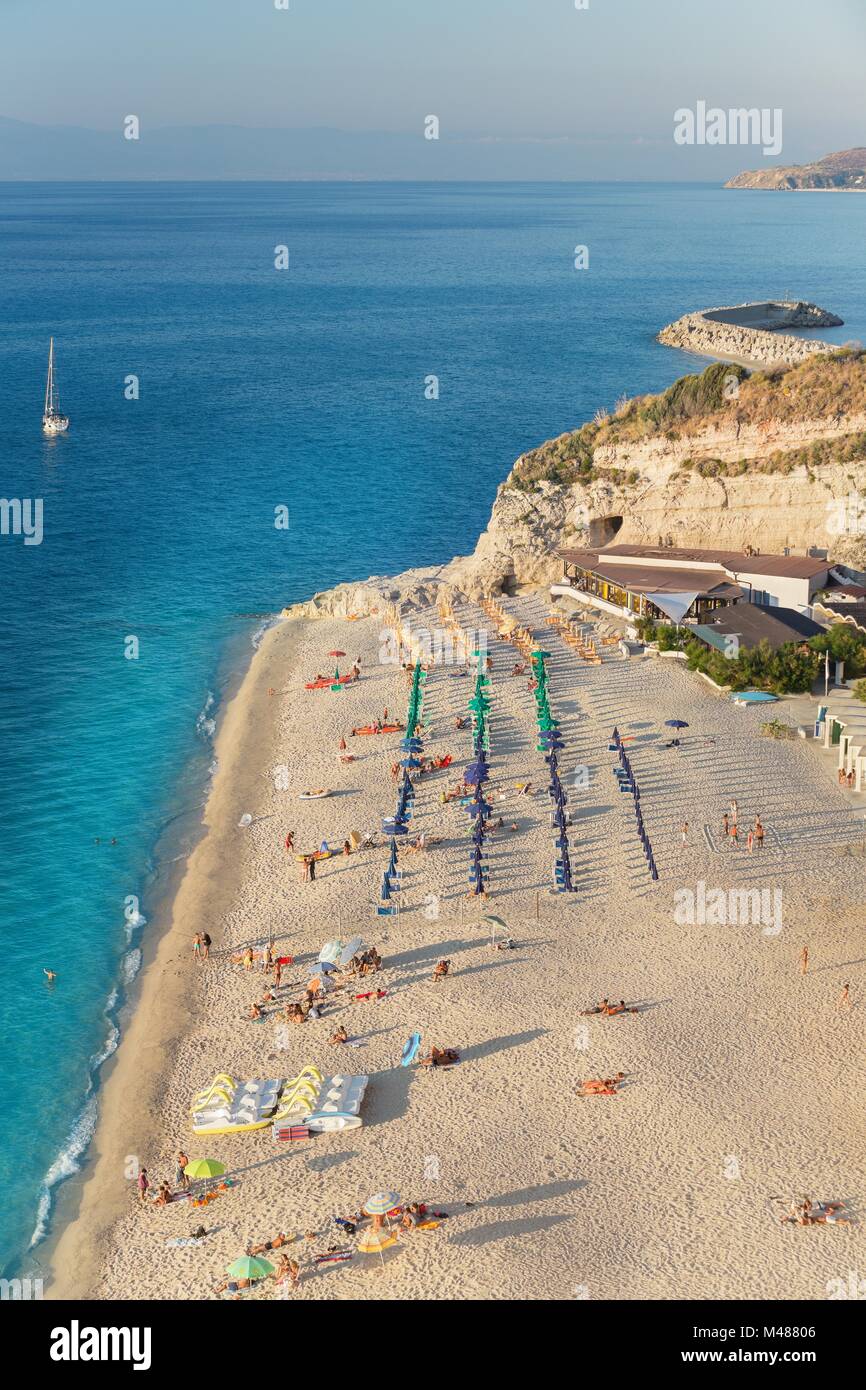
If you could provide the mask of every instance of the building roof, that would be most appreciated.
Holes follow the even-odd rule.
[[[568,550],[559,552],[561,557],[624,589],[644,593],[678,593],[693,592],[697,595],[733,599],[741,596],[743,591],[722,568],[708,569],[693,569],[677,566],[672,567],[631,565],[620,563],[605,565],[606,551]]]
[[[746,603],[718,611],[711,622],[694,626],[691,630],[707,644],[721,651],[726,649],[725,636],[738,636],[743,647],[750,648],[765,640],[773,651],[790,642],[801,642],[826,631],[821,625],[793,609],[778,607],[772,608]]]
[[[689,563],[718,565],[729,571],[792,578],[811,578],[827,572],[831,565],[830,560],[807,556],[760,554],[748,554],[743,552],[697,548],[678,548],[621,544],[607,547],[594,554],[623,559],[663,561],[678,568]],[[559,556],[569,561],[576,555],[589,552],[561,550]]]
[[[846,601],[836,601],[828,598],[820,600],[819,607],[837,615],[844,620],[849,620],[858,626],[866,629],[866,603]]]

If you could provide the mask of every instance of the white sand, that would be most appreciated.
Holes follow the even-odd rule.
[[[406,688],[397,668],[377,665],[377,621],[285,624],[268,635],[220,733],[218,779],[207,813],[209,835],[195,853],[104,1098],[96,1164],[79,1215],[57,1247],[53,1296],[201,1299],[245,1245],[287,1230],[327,1232],[315,1246],[300,1244],[305,1275],[293,1299],[826,1298],[826,1283],[866,1264],[862,1226],[798,1229],[778,1221],[793,1196],[862,1202],[864,963],[861,911],[865,858],[837,849],[862,837],[863,826],[814,747],[758,737],[763,712],[735,709],[674,660],[627,661],[616,654],[590,669],[541,624],[547,605],[527,598],[507,605],[530,619],[550,652],[552,703],[564,734],[563,782],[585,763],[591,784],[573,793],[575,895],[549,894],[554,848],[545,795],[518,801],[513,784],[545,781],[526,678],[512,678],[513,649],[492,639],[492,788],[519,833],[499,832],[491,847],[491,903],[466,899],[469,829],[466,814],[438,803],[448,772],[420,780],[415,827],[446,837],[442,848],[401,858],[406,871],[399,919],[374,917],[385,848],[322,864],[316,884],[302,885],[282,846],[288,827],[302,848],[379,826],[395,802],[389,770],[400,736],[348,740],[359,761],[338,765],[338,737],[382,712],[405,714]],[[186,1115],[194,1091],[223,1069],[242,1077],[292,1076],[309,1064],[371,1073],[361,1130],[278,1146],[268,1132],[200,1141]],[[289,1033],[288,1049],[275,1055],[276,1025],[243,1018],[263,983],[224,962],[226,950],[266,938],[270,926],[289,953],[312,956],[327,938],[359,930],[382,951],[384,1001],[343,1005]],[[453,1213],[437,1231],[413,1234],[385,1255],[313,1271],[308,1256],[336,1240],[331,1214],[348,1214],[383,1185]],[[200,1213],[184,1203],[143,1211],[124,1172],[125,1155],[140,1154],[154,1178],[171,1177],[176,1149],[226,1160],[241,1184]],[[677,926],[673,891],[697,883],[782,889],[784,930],[767,936],[760,925]],[[468,760],[471,734],[452,730],[471,685],[439,666],[430,674],[424,711],[435,732],[424,748]],[[607,742],[612,724],[636,736],[631,753],[661,880],[651,884],[627,796],[617,793]],[[738,797],[741,824],[760,812],[769,834],[763,854],[721,852],[704,841],[705,822],[716,832],[730,796]],[[339,694],[302,690],[334,646],[364,657],[363,681]],[[460,1048],[462,1063],[446,1072],[399,1068],[402,1042],[417,1027],[429,1043]],[[618,1098],[575,1099],[576,1081],[624,1070],[628,1081]],[[645,1003],[645,1011],[614,1020],[583,1019],[579,1011],[604,995]],[[479,918],[487,910],[505,917],[519,950],[492,951]],[[197,1249],[165,1249],[165,1238],[187,1234],[202,1220],[214,1233]],[[664,750],[663,720],[675,716],[690,722],[682,750]],[[211,963],[195,967],[189,940],[205,926],[216,942]],[[328,1048],[326,1038],[339,1021],[366,1044],[357,1050]],[[323,784],[340,794],[305,804],[294,793]],[[451,957],[453,976],[439,985],[429,978],[438,958]],[[275,790],[271,769],[287,764],[293,792]],[[843,980],[851,980],[853,1011],[834,1008]],[[811,972],[801,978],[796,960],[807,942]],[[459,615],[474,628],[483,618],[469,605]],[[245,810],[257,818],[246,832],[236,826]],[[680,848],[681,821],[691,824],[687,848]],[[283,979],[307,978],[303,963]]]

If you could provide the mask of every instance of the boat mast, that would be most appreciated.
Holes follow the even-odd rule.
[[[45,416],[51,416],[54,412],[54,394],[53,371],[53,336],[50,341],[48,371],[46,387],[46,391],[44,412]]]

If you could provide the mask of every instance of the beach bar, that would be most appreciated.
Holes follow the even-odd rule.
[[[771,607],[781,606],[801,612],[807,610],[814,594],[827,583],[830,563],[825,556],[761,555],[756,553],[624,544],[601,549],[563,549],[558,552],[563,564],[563,579],[550,587],[553,598],[568,598],[620,618],[634,619],[646,616],[658,621],[704,623],[720,608],[742,602]]]

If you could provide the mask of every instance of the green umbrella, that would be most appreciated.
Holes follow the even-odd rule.
[[[193,1179],[210,1179],[222,1176],[226,1170],[225,1164],[215,1159],[206,1158],[193,1161],[187,1164],[184,1171],[187,1176]]]
[[[274,1266],[268,1261],[259,1257],[249,1256],[244,1256],[237,1259],[227,1267],[226,1271],[229,1276],[236,1279],[245,1279],[254,1280],[266,1277],[273,1272]]]

